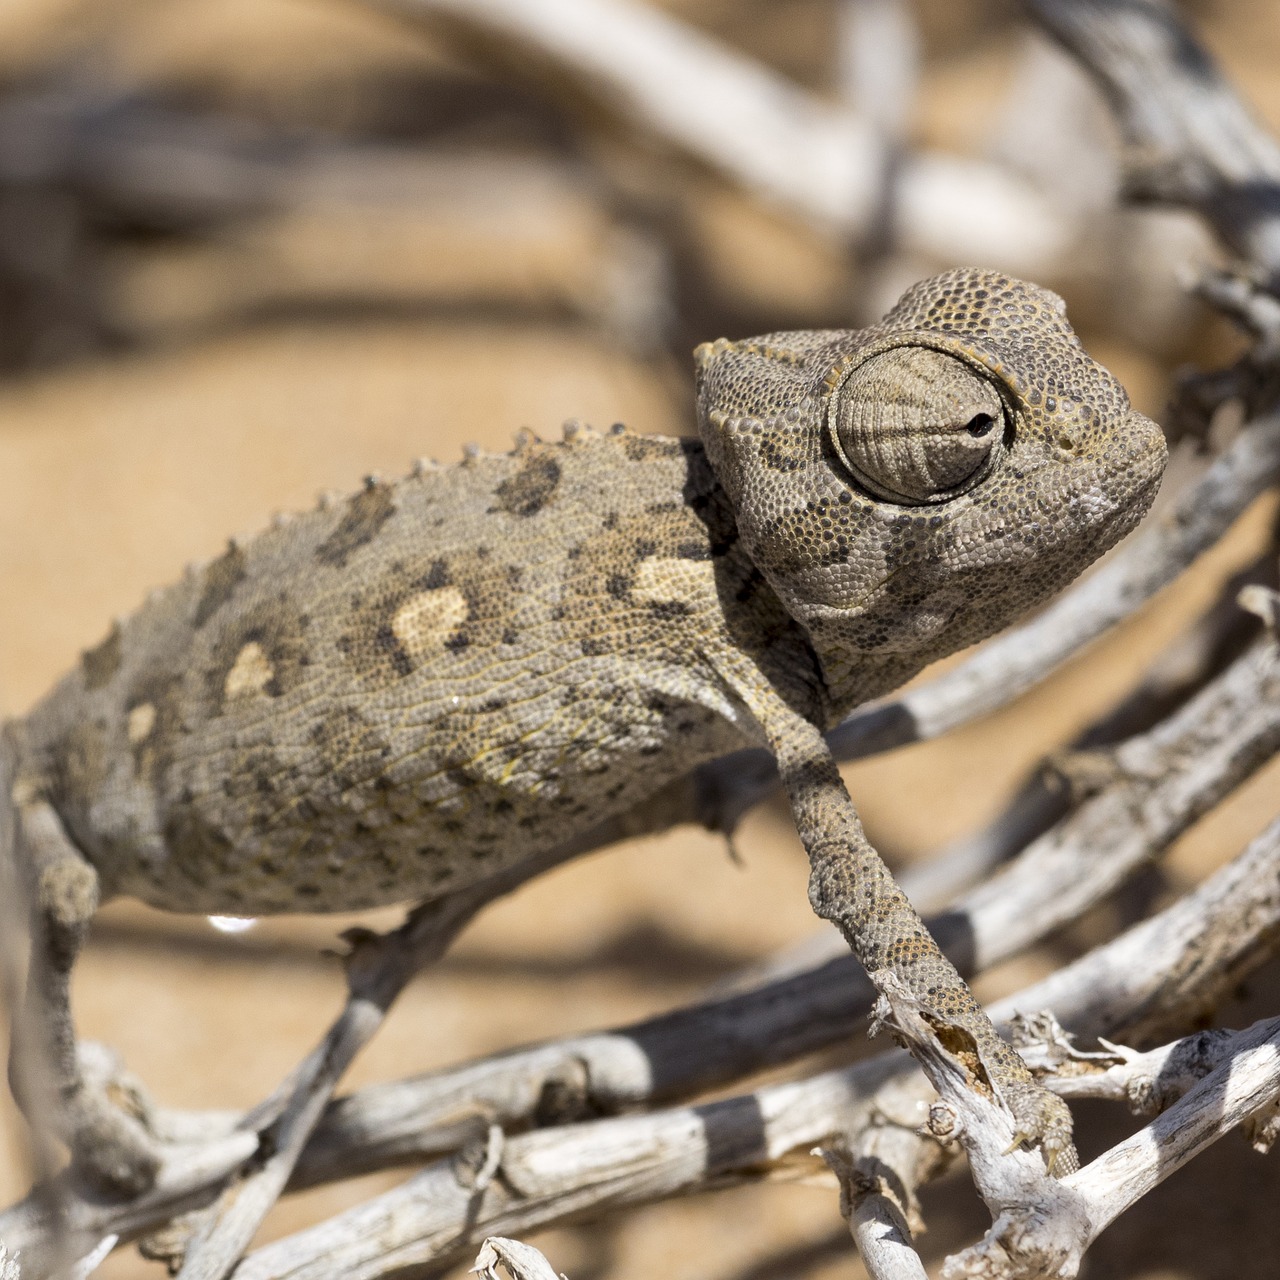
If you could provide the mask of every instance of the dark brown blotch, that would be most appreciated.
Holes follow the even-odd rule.
[[[233,541],[224,554],[206,567],[202,581],[203,590],[194,615],[193,624],[198,629],[230,598],[236,587],[246,576],[246,560],[243,550]]]
[[[82,656],[82,667],[86,688],[90,690],[99,689],[107,685],[122,665],[122,639],[119,625],[113,625],[108,635],[99,645],[85,652]]]
[[[359,788],[375,788],[385,780],[385,774],[392,752],[389,744],[354,705],[342,705],[330,710],[313,729],[310,736],[324,762],[324,791],[333,799]]]
[[[374,630],[373,637],[375,649],[389,662],[398,676],[405,676],[412,673],[414,666],[409,655],[396,637],[390,623],[385,622]],[[344,652],[349,653],[351,644],[350,638],[345,636],[339,639],[339,646]]]
[[[258,644],[271,670],[270,676],[260,690],[271,698],[279,698],[298,686],[312,661],[301,618],[284,592],[250,610],[220,637],[213,648],[213,663],[205,674],[208,697],[214,716],[223,712],[227,677],[247,645]]]
[[[346,510],[337,527],[317,549],[316,557],[323,563],[338,567],[345,565],[351,554],[374,539],[395,510],[391,486],[377,483],[369,485],[349,500]]]
[[[148,706],[152,708],[151,724],[146,734],[130,744],[134,762],[135,774],[139,779],[155,782],[162,778],[170,763],[179,737],[184,731],[182,712],[182,678],[177,675],[151,672],[132,691],[126,703],[126,721],[136,709]]]
[[[249,801],[254,809],[251,820],[258,829],[265,830],[269,827],[269,811],[260,807],[262,799],[276,797],[287,775],[279,757],[268,748],[260,747],[249,751],[223,781],[222,790],[227,797],[235,801]]]
[[[559,463],[545,451],[529,455],[516,473],[500,483],[495,491],[495,503],[491,510],[502,511],[521,517],[529,517],[538,513],[551,499],[560,481],[561,471]]]
[[[451,635],[440,636],[440,654],[455,657],[474,645],[515,644],[517,637],[509,621],[515,606],[521,574],[520,566],[497,564],[492,555],[479,549],[469,552],[459,552],[446,559],[437,557],[397,562],[389,571],[369,582],[359,602],[353,602],[346,627],[336,640],[338,650],[363,681],[377,689],[391,684],[438,660],[429,652],[411,652],[396,633],[397,617],[402,607],[420,593],[455,587],[467,607]]]
[[[635,434],[628,434],[623,439],[624,452],[629,460],[635,462],[643,462],[661,458],[673,458],[679,456],[682,450],[682,442],[676,439]]]

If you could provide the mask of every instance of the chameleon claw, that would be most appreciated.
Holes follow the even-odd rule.
[[[1039,1147],[1050,1175],[1058,1178],[1066,1176],[1079,1168],[1078,1156],[1072,1141],[1072,1122],[1069,1109],[1061,1099],[1037,1083],[1028,1082],[1011,1097],[1007,1097],[1015,1118],[1015,1134],[1003,1154],[1008,1155],[1026,1146]]]
[[[1027,1133],[1021,1130],[1017,1130],[1008,1146],[1003,1150],[1002,1154],[1006,1156],[1014,1153],[1020,1150],[1025,1144],[1033,1141],[1033,1135]]]

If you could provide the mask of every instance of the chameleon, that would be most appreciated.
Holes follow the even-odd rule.
[[[695,350],[698,438],[568,429],[558,443],[526,435],[509,455],[472,453],[454,465],[426,464],[236,542],[119,622],[28,715],[3,726],[0,757],[16,862],[28,879],[38,955],[27,999],[47,1031],[60,1122],[77,1168],[102,1188],[133,1193],[151,1184],[162,1156],[154,1136],[80,1071],[68,1000],[69,975],[99,902],[123,894],[174,912],[243,916],[439,901],[550,854],[609,819],[634,812],[707,760],[762,743],[772,752],[811,866],[810,899],[817,914],[835,923],[867,971],[888,970],[971,1043],[987,1082],[1013,1112],[1020,1142],[1039,1146],[1051,1172],[1074,1168],[1070,1113],[999,1036],[866,838],[823,734],[856,707],[1035,608],[1135,526],[1154,498],[1168,454],[1159,426],[1131,408],[1121,384],[1083,350],[1055,293],[992,271],[960,268],[914,285],[878,324],[861,330],[798,331],[707,343]]]

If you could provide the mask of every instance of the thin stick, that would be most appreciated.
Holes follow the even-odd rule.
[[[415,910],[401,928],[385,936],[362,931],[351,938],[354,950],[347,958],[348,999],[340,1017],[292,1077],[293,1090],[275,1128],[272,1154],[242,1180],[231,1183],[213,1207],[202,1215],[201,1226],[188,1243],[178,1280],[219,1280],[230,1272],[284,1188],[303,1149],[346,1068],[382,1024],[388,1009],[410,978],[442,954],[491,893],[458,894]]]

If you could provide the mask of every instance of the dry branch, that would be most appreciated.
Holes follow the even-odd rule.
[[[1066,1044],[1046,1046],[1044,1054],[1036,1055],[1024,1046],[1023,1053],[1032,1066],[1054,1073],[1053,1088],[1063,1098],[1093,1098],[1124,1102],[1135,1115],[1158,1115],[1200,1083],[1210,1072],[1251,1046],[1280,1033],[1280,1017],[1261,1020],[1243,1031],[1216,1029],[1197,1032],[1144,1053],[1102,1041],[1099,1051],[1081,1052]]]
[[[519,1241],[493,1236],[485,1239],[471,1271],[480,1275],[482,1280],[499,1280],[497,1268],[501,1266],[510,1276],[512,1280],[564,1280],[563,1276],[557,1274],[545,1257],[536,1249]]]
[[[1073,1212],[1070,1267],[1062,1270],[1045,1266],[1046,1223],[1016,1212],[1003,1216],[981,1242],[949,1260],[943,1270],[944,1280],[960,1280],[964,1277],[1073,1275],[1083,1253],[1107,1225],[1159,1183],[1217,1139],[1271,1106],[1280,1093],[1280,1020],[1269,1019],[1239,1033],[1221,1033],[1216,1064],[1208,1075],[1194,1082],[1181,1080],[1180,1099],[1150,1124],[1065,1180],[1062,1191],[1071,1198]],[[1146,1058],[1142,1071],[1177,1055],[1183,1041],[1147,1055],[1133,1055],[1130,1067]]]
[[[496,1176],[481,1190],[471,1185],[479,1151],[434,1164],[390,1192],[319,1225],[252,1253],[234,1272],[235,1280],[325,1280],[335,1275],[374,1280],[406,1267],[443,1266],[466,1256],[486,1234],[521,1233],[625,1204],[636,1204],[761,1176],[780,1156],[840,1133],[858,1135],[867,1124],[882,1121],[877,1095],[887,1082],[915,1072],[910,1059],[897,1052],[845,1069],[703,1105],[537,1131],[508,1138]],[[1266,959],[1280,942],[1280,823],[1275,823],[1240,856],[1172,907],[992,1010],[999,1019],[1048,1006],[1078,1035],[1142,1036],[1154,1025],[1184,1024],[1212,1004],[1241,973]],[[1206,937],[1215,940],[1207,964],[1201,962]]]
[[[579,1036],[398,1083],[371,1086],[330,1106],[296,1170],[296,1183],[305,1184],[456,1149],[494,1123],[508,1130],[685,1096],[846,1038],[869,1009],[875,992],[849,956],[811,972],[776,981],[753,991],[682,1009],[618,1031]],[[993,885],[980,886],[932,924],[954,958],[970,973],[996,962],[1070,921],[1110,892],[1269,756],[1280,740],[1280,664],[1274,644],[1264,639],[1243,655],[1165,723],[1117,748],[1111,782],[1023,853]],[[110,1231],[125,1237],[163,1221],[178,1206],[153,1192],[141,1203],[116,1209],[74,1197],[68,1224],[83,1248]],[[38,1240],[42,1221],[36,1206],[25,1205],[0,1216],[0,1235],[19,1243]],[[193,1181],[168,1164],[164,1175],[190,1206]],[[234,1163],[207,1170],[206,1199],[234,1169]]]
[[[895,243],[929,260],[998,262],[1010,271],[1035,276],[1058,270],[1082,229],[1031,184],[993,163],[914,151],[889,164],[885,136],[872,120],[842,104],[825,102],[782,76],[656,8],[626,0],[373,0],[377,6],[454,37],[469,56],[561,97],[567,87],[601,105],[631,128],[649,133],[714,167],[766,203],[856,243],[882,234],[885,211],[893,211]],[[980,210],[970,198],[975,189],[983,192]]]
[[[1145,1129],[1110,1150],[1072,1179],[1088,1204],[1090,1216],[1090,1242],[1118,1215],[1210,1144],[1273,1102],[1280,1090],[1280,1031],[1272,1020],[1234,1037],[1230,1058]]]
[[[323,1111],[347,1067],[380,1026],[391,1004],[412,976],[439,958],[476,911],[495,895],[487,891],[462,893],[417,908],[399,930],[385,936],[362,931],[347,934],[353,950],[346,960],[349,995],[343,1011],[320,1044],[294,1072],[277,1121],[272,1126],[271,1152],[242,1179],[232,1179],[214,1206],[194,1220],[192,1237],[185,1244],[178,1280],[220,1280],[243,1253],[284,1188]]]
[[[918,1151],[929,1149],[900,1126],[888,1125],[864,1135],[862,1155],[855,1159],[843,1140],[819,1151],[840,1184],[840,1212],[848,1224],[862,1260],[873,1280],[926,1280],[926,1272],[912,1241],[912,1219],[918,1220],[912,1189],[924,1179],[916,1169]],[[886,1141],[904,1148],[905,1162],[913,1167],[905,1177],[894,1157],[898,1152],[884,1152]],[[869,1155],[864,1148],[873,1136],[881,1139],[876,1156]]]
[[[1099,85],[1111,105],[1125,140],[1126,193],[1130,199],[1182,205],[1197,210],[1229,248],[1275,283],[1280,280],[1280,211],[1273,196],[1280,179],[1280,145],[1260,126],[1198,40],[1170,6],[1160,0],[1022,0],[1029,15],[1072,54]]]

